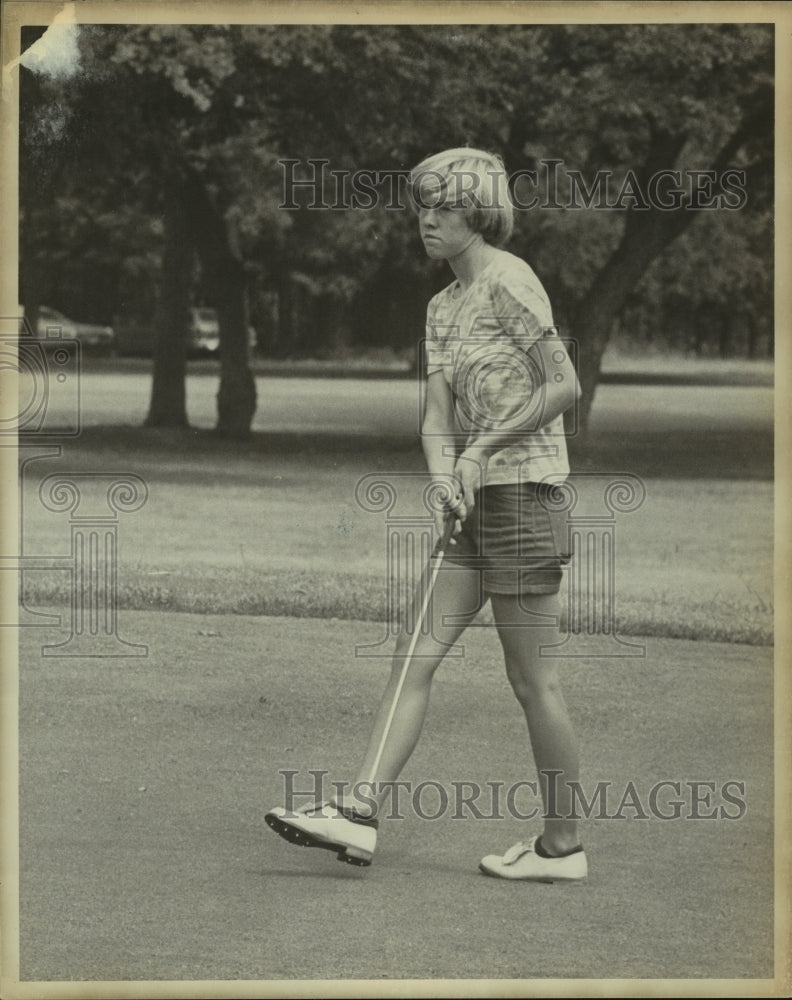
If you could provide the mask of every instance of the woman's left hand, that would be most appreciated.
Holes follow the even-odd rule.
[[[487,461],[486,457],[482,455],[474,455],[465,450],[459,458],[456,464],[454,472],[460,483],[465,513],[469,513],[476,503],[476,494],[483,484]]]

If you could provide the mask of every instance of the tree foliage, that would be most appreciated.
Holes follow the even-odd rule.
[[[151,311],[192,274],[192,294],[219,308],[223,347],[218,429],[244,435],[256,401],[244,350],[249,307],[263,349],[273,354],[326,353],[367,345],[414,346],[422,335],[426,297],[448,279],[446,271],[423,258],[410,211],[389,207],[389,182],[383,182],[372,205],[349,208],[347,191],[336,196],[331,171],[404,171],[428,153],[448,146],[475,145],[500,151],[510,172],[523,172],[514,195],[535,194],[541,207],[518,210],[513,249],[533,263],[550,292],[559,323],[579,344],[580,373],[590,407],[603,350],[618,323],[673,343],[755,346],[769,335],[771,268],[773,39],[771,26],[730,24],[643,25],[379,26],[88,26],[81,31],[82,71],[70,81],[25,80],[22,144],[29,173],[23,192],[23,291],[66,297],[67,285],[96,314]],[[172,375],[155,382],[152,416],[158,395],[178,394],[181,306],[160,310],[160,368]],[[745,171],[745,204],[696,208],[696,171],[713,171],[718,185],[726,169]],[[313,192],[300,187],[295,210],[282,209],[286,160],[304,177],[311,161],[325,161],[325,210],[309,209]],[[645,193],[658,171],[679,171],[682,190],[674,210],[662,210]],[[177,230],[195,260],[176,263],[166,237]],[[607,179],[604,203],[598,204],[592,185]],[[163,420],[186,420],[165,405]],[[91,293],[87,274],[104,278]],[[591,205],[580,204],[581,182]]]

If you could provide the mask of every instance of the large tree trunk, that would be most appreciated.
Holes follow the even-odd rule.
[[[686,229],[699,213],[686,205],[675,211],[661,211],[656,208],[628,211],[622,240],[588,291],[577,304],[572,320],[572,333],[579,345],[578,371],[582,392],[579,416],[580,430],[585,434],[599,376],[601,361],[616,318],[628,297],[649,266],[662,250]],[[711,167],[717,174],[730,165],[731,158],[748,139],[766,127],[765,117],[772,114],[772,96],[764,91],[757,96],[755,108],[743,120],[714,157]],[[636,172],[642,191],[653,174],[674,164],[685,143],[686,136],[670,134],[650,122],[650,143],[644,165]]]
[[[637,214],[631,213],[630,220],[637,219],[637,225],[627,225],[623,239],[591,287],[579,302],[572,319],[572,332],[578,346],[578,374],[582,392],[579,414],[581,431],[585,431],[599,378],[601,362],[615,321],[625,302],[653,260],[680,231],[667,224],[670,214],[659,217],[659,225],[651,225],[650,213]],[[687,212],[684,217],[685,224],[689,224],[693,215]]]
[[[607,346],[616,318],[636,285],[654,259],[691,221],[694,214],[688,211],[663,212],[653,208],[639,211],[628,210],[622,240],[588,290],[577,304],[572,317],[572,333],[578,345],[578,373],[582,394],[579,412],[580,431],[585,433],[598,381],[602,357]],[[652,174],[667,164],[674,164],[686,138],[653,128],[646,160],[637,176],[642,189]]]
[[[19,250],[18,273],[18,303],[23,306],[28,330],[35,336],[42,293],[46,283],[46,267],[42,266],[41,253],[37,246],[36,232],[38,221],[49,212],[53,201],[52,170],[43,174],[32,155],[32,144],[27,137],[27,130],[32,129],[38,118],[37,112],[44,99],[41,94],[42,85],[40,75],[20,66],[19,122],[20,126],[19,157]],[[22,52],[41,36],[45,29],[23,26],[21,30]]]
[[[201,178],[189,171],[184,182],[182,200],[189,204],[193,238],[200,259],[207,295],[216,305],[219,320],[221,368],[220,384],[217,396],[218,409],[217,434],[242,440],[248,436],[256,406],[256,386],[249,364],[246,292],[246,278],[242,262],[232,243],[225,218],[210,196]]]
[[[220,435],[242,440],[249,435],[256,406],[256,386],[249,364],[248,331],[245,276],[242,263],[228,255],[217,273],[219,281],[215,296],[220,326],[220,344],[221,378],[217,396],[218,418],[216,429]]]
[[[272,351],[272,355],[277,358],[283,358],[288,357],[294,346],[294,293],[291,275],[286,271],[281,271],[276,274],[278,307],[277,312],[277,326]]]
[[[155,321],[152,392],[146,426],[169,427],[187,427],[185,378],[186,374],[186,337],[188,326],[194,253],[190,238],[187,212],[181,198],[176,195],[170,185],[166,185],[164,243],[160,296]]]

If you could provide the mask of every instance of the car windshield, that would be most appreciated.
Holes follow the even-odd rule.
[[[204,321],[213,321],[216,317],[215,310],[210,308],[197,308],[195,311],[197,317]]]

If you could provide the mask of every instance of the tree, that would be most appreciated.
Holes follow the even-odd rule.
[[[754,238],[746,269],[767,274],[771,267],[769,207],[772,172],[772,29],[763,25],[684,25],[536,26],[370,29],[335,29],[330,35],[332,57],[324,56],[324,92],[305,107],[335,126],[355,164],[372,163],[386,152],[391,165],[407,168],[433,148],[471,144],[503,151],[510,172],[536,171],[537,210],[519,211],[515,247],[535,263],[551,293],[564,332],[578,342],[579,372],[584,392],[581,418],[585,425],[592,404],[602,357],[614,325],[653,265],[699,216],[727,215],[734,224],[717,226],[717,254],[707,240],[714,230],[701,221],[692,231],[689,245],[720,260],[746,252],[749,230]],[[383,260],[392,269],[410,242],[403,227],[391,221],[385,239],[365,270],[352,307],[364,307]],[[732,307],[736,290],[733,268],[708,266],[708,286],[726,312]],[[662,273],[680,289],[686,284],[668,256]],[[427,265],[406,265],[418,287],[431,277]],[[770,287],[754,281],[754,318],[759,294],[767,313]],[[337,99],[344,82],[349,95],[368,94],[366,103]],[[729,169],[745,172],[731,177],[731,191],[724,187]],[[396,294],[386,292],[379,302],[386,307]],[[668,201],[678,177],[682,192]],[[758,214],[765,223],[757,228],[751,220]]]
[[[592,179],[609,171],[621,191],[627,191],[605,234],[606,257],[590,281],[570,293],[569,326],[580,347],[580,375],[583,392],[582,418],[585,425],[593,400],[601,361],[614,322],[652,262],[712,205],[706,178],[716,177],[716,187],[727,168],[740,167],[746,171],[749,201],[762,205],[772,178],[773,93],[772,86],[772,29],[763,25],[726,24],[666,26],[644,25],[553,28],[546,33],[543,79],[551,85],[542,88],[531,115],[518,115],[511,123],[510,147],[516,159],[529,148],[528,136],[542,135],[531,151],[562,159],[567,170],[576,165]],[[665,210],[645,194],[662,171],[678,170],[687,187],[676,209]],[[765,261],[770,259],[770,245],[763,247]]]
[[[224,218],[224,187],[221,182],[212,192],[213,155],[235,125],[221,94],[223,81],[235,71],[230,44],[223,31],[160,25],[109,30],[95,28],[82,34],[86,74],[82,96],[91,98],[92,116],[110,127],[113,143],[133,157],[137,169],[144,172],[148,188],[164,213],[165,233],[151,400],[147,423],[153,426],[186,424],[184,405],[185,343],[190,276],[194,254],[200,260],[204,289],[217,308],[220,326],[221,360],[217,431],[225,436],[245,437],[255,410],[255,385],[247,359],[247,319],[245,273]],[[121,105],[133,113],[115,115]]]
[[[99,26],[83,31],[84,68],[78,85],[55,97],[71,114],[70,142],[92,140],[94,201],[105,205],[131,198],[147,219],[173,215],[164,230],[181,232],[200,262],[204,290],[218,304],[223,348],[218,429],[237,436],[246,434],[256,401],[245,354],[246,290],[252,285],[254,302],[279,301],[279,331],[264,331],[261,338],[279,353],[336,349],[351,343],[406,343],[421,337],[426,296],[448,278],[421,254],[411,213],[391,211],[382,196],[365,210],[310,211],[310,192],[302,189],[300,210],[282,211],[283,161],[323,160],[328,171],[406,170],[429,152],[448,146],[477,145],[503,152],[520,206],[535,193],[539,209],[519,208],[513,247],[531,261],[548,288],[562,331],[578,341],[584,420],[593,400],[603,351],[621,313],[681,301],[715,303],[724,316],[740,294],[751,322],[761,321],[770,293],[767,281],[734,282],[734,268],[707,266],[708,299],[677,266],[705,260],[716,237],[721,262],[732,252],[747,254],[745,272],[755,275],[768,272],[772,145],[772,29],[761,24],[573,26]],[[164,254],[159,297],[175,306],[160,312],[162,346],[153,393],[179,396],[181,339],[171,326],[182,323],[185,262]],[[707,170],[720,186],[726,168],[744,169],[747,204],[725,198],[729,224],[710,224],[717,214],[706,205]],[[668,211],[658,204],[672,189],[677,170],[683,192]],[[162,420],[181,419],[165,405]],[[649,194],[665,170],[665,183]]]

